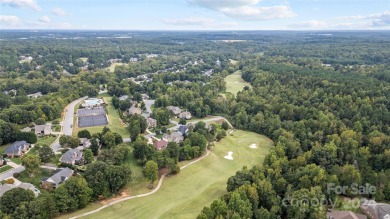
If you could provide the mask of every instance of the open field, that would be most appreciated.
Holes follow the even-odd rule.
[[[113,73],[115,71],[115,67],[118,66],[123,66],[128,64],[122,63],[112,63],[108,68],[107,66],[106,70],[110,70],[108,71]]]
[[[108,124],[107,126],[111,131],[119,133],[123,138],[129,138],[129,133],[126,126],[123,126],[119,121],[120,118],[118,113],[116,109],[113,107],[112,102],[112,97],[106,94],[102,95],[101,96],[108,105],[106,108],[108,119]],[[83,129],[87,129],[91,134],[101,132],[104,126],[97,126],[91,127],[79,128],[76,126],[74,126],[73,135],[77,135],[78,131],[79,131]]]
[[[225,78],[226,86],[226,92],[229,92],[235,95],[240,91],[242,91],[244,86],[251,86],[248,82],[244,81],[241,76],[241,72],[240,70],[235,72],[234,73],[229,75]]]
[[[149,218],[195,218],[200,212],[203,207],[208,205],[215,199],[222,196],[226,191],[226,182],[229,177],[233,175],[245,165],[249,167],[257,164],[261,164],[265,156],[273,144],[271,140],[265,137],[251,132],[247,132],[238,130],[231,136],[226,137],[213,148],[209,156],[192,165],[181,171],[179,175],[166,177],[161,188],[155,193],[149,196],[126,201],[119,203],[104,209],[97,213],[90,215],[84,218],[124,218]],[[223,159],[229,151],[232,151],[234,160]],[[252,149],[249,147],[252,143],[257,143],[258,149]]]

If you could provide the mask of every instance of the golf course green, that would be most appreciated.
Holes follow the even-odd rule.
[[[249,167],[261,164],[265,156],[273,144],[271,140],[264,136],[251,132],[236,130],[233,134],[226,137],[219,142],[211,149],[211,153],[206,157],[182,170],[178,175],[166,177],[163,182],[161,188],[156,192],[150,195],[117,203],[98,212],[82,218],[100,219],[115,218],[180,218],[195,218],[200,212],[203,207],[210,205],[212,201],[226,193],[226,183],[228,178],[233,175],[245,165]],[[229,160],[223,157],[228,156],[228,152],[233,152],[232,156],[234,160]],[[255,144],[257,148],[250,148]]]

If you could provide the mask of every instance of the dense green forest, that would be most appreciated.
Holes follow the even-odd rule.
[[[169,143],[167,150],[157,151],[139,135],[146,130],[145,120],[140,116],[130,116],[123,114],[135,101],[142,101],[141,94],[148,94],[155,102],[153,112],[159,123],[166,125],[166,106],[178,106],[191,112],[198,119],[210,115],[222,115],[237,128],[266,135],[275,142],[275,146],[263,162],[254,167],[245,167],[227,180],[227,193],[200,212],[199,218],[324,218],[329,205],[320,207],[309,205],[300,206],[284,205],[286,198],[311,198],[333,200],[339,195],[350,198],[365,197],[385,202],[390,202],[390,46],[389,32],[253,32],[132,32],[56,31],[52,32],[0,31],[0,145],[11,143],[18,139],[21,129],[35,123],[50,122],[57,125],[65,106],[77,98],[85,96],[97,96],[99,91],[106,88],[123,120],[128,123],[129,137],[136,141],[123,145],[121,136],[106,129],[93,136],[93,152],[97,161],[90,164],[77,177],[73,177],[57,189],[35,198],[30,194],[22,191],[15,191],[0,199],[1,204],[18,197],[13,208],[0,208],[0,213],[15,218],[22,213],[28,218],[49,218],[82,208],[92,201],[118,194],[131,177],[131,171],[123,164],[131,152],[140,164],[153,168],[155,162],[158,168],[168,168],[174,173],[179,172],[177,162],[199,157],[215,140],[219,140],[227,133],[218,126],[208,129],[200,122],[181,144]],[[347,189],[343,194],[328,193],[328,183],[347,186],[353,183],[376,186],[376,194],[358,195]],[[243,79],[251,84],[235,95],[226,92],[225,77],[241,69]],[[130,101],[118,101],[119,96],[130,95]],[[41,92],[41,97],[31,98],[26,95]],[[114,63],[122,63],[110,71],[108,67]],[[103,144],[101,154],[97,141]],[[223,40],[241,40],[237,42],[227,42]],[[77,195],[74,190],[83,191]]]

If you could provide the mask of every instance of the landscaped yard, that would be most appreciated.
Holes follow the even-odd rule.
[[[107,126],[111,131],[119,133],[123,138],[129,138],[130,134],[125,125],[120,123],[120,118],[118,113],[117,110],[113,107],[112,102],[112,97],[106,94],[101,95],[101,96],[108,105],[106,108],[108,119],[108,124]],[[83,130],[81,129],[86,129],[92,133],[96,133],[101,132],[104,126],[99,126],[80,128],[76,128],[76,126],[74,126],[73,135],[77,135],[78,131]],[[77,108],[79,106],[76,106],[76,110]]]
[[[164,218],[195,218],[200,212],[203,207],[210,205],[212,201],[226,193],[226,182],[229,177],[233,175],[245,165],[249,167],[257,164],[261,164],[265,156],[273,144],[271,140],[263,136],[254,133],[237,130],[230,136],[225,137],[221,142],[216,143],[209,156],[196,163],[191,165],[184,169],[177,176],[170,176],[165,179],[160,190],[153,194],[145,197],[125,201],[111,206],[97,213],[90,215],[84,218],[111,218],[113,214],[118,218],[128,218],[130,214],[132,218]],[[233,152],[233,156],[234,160],[228,160],[224,158],[229,151]],[[81,213],[81,211],[70,215],[66,215],[67,218]],[[254,143],[259,147],[254,149],[249,146]],[[89,210],[100,206],[95,204]]]
[[[251,86],[248,82],[244,81],[241,76],[241,71],[237,71],[232,74],[228,75],[225,79],[226,85],[226,92],[229,92],[235,95],[240,91],[242,91],[244,86]]]
[[[46,177],[50,177],[53,174],[54,170],[42,169],[41,167],[40,171],[41,169],[40,173],[34,175],[34,177],[30,177],[26,170],[22,172],[21,171],[19,178],[18,176],[18,180],[22,181],[23,182],[30,183],[34,185],[38,188],[40,188],[40,186],[42,179]]]
[[[1,167],[0,168],[0,173],[6,172],[7,171],[11,169],[12,169],[12,167],[8,165],[6,165]]]

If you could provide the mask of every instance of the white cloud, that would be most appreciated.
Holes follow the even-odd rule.
[[[189,18],[173,19],[164,19],[163,22],[170,25],[181,26],[201,26],[207,28],[211,28],[224,29],[233,27],[238,25],[238,23],[236,22],[217,22],[216,20],[207,18],[197,17],[187,17]]]
[[[52,9],[52,14],[56,15],[57,16],[66,16],[69,14],[65,12],[67,11],[65,11],[61,8],[57,7]]]
[[[256,5],[262,0],[187,0],[192,5],[209,9],[220,12],[226,16],[238,19],[245,20],[266,20],[286,18],[295,17],[296,15],[288,6],[282,5],[275,6],[269,7],[260,7]]]
[[[390,11],[384,11],[386,12],[367,15],[348,16],[342,17],[337,18],[337,19],[342,20],[352,21],[365,20],[370,20],[371,22],[370,21],[371,26],[375,27],[386,26],[390,26]]]
[[[8,5],[12,7],[18,7],[16,8],[26,7],[31,8],[37,11],[41,10],[41,9],[38,5],[35,0],[0,0],[0,4],[1,3],[5,5]]]
[[[256,7],[242,6],[244,7],[234,8],[225,8],[221,10],[225,15],[231,17],[244,20],[268,20],[275,19],[288,18],[296,16],[297,15],[288,8],[290,7],[284,6],[262,7]]]
[[[21,21],[20,20],[17,16],[4,15],[0,15],[0,23],[3,23],[7,25],[8,26],[14,26],[18,25]]]
[[[47,15],[43,16],[37,20],[40,22],[43,23],[50,23],[51,20],[50,19]]]

